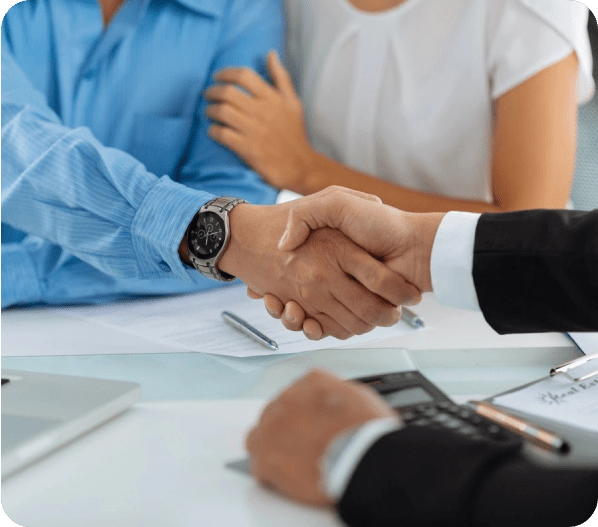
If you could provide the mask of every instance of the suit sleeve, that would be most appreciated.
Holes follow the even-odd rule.
[[[391,433],[383,437],[370,448],[359,464],[338,504],[338,513],[350,527],[373,526],[383,527],[410,526],[509,526],[541,524],[545,527],[573,526],[586,520],[595,509],[598,496],[598,473],[589,471],[557,471],[535,466],[519,455],[521,443],[502,443],[468,439],[446,430],[409,427]]]
[[[541,332],[550,331],[598,331],[598,211],[534,210],[499,214],[486,213],[481,216],[476,229],[473,266],[473,276],[480,307],[488,323],[499,333]]]

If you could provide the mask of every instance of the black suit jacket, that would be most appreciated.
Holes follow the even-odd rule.
[[[499,333],[558,331],[598,331],[598,212],[536,210],[498,214],[482,214],[476,230],[473,266],[473,277],[481,309],[487,321]]]
[[[553,469],[535,465],[520,454],[520,443],[502,444],[490,441],[478,442],[449,431],[411,427],[388,434],[374,444],[361,461],[338,505],[339,514],[349,526],[509,526],[566,527],[584,522],[595,510],[598,497],[598,471]],[[567,211],[530,211],[500,214],[483,214],[478,223],[475,240],[473,275],[480,306],[488,322],[500,333],[543,331],[598,330],[598,210],[591,212]]]

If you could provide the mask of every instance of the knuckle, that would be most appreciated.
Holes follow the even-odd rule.
[[[220,118],[222,114],[222,104],[218,103],[220,104],[215,104],[210,107],[209,111],[209,115],[212,119],[216,120],[220,120]]]
[[[236,88],[232,85],[228,84],[222,87],[221,88],[221,94],[222,98],[228,100],[233,98],[236,91]]]
[[[376,326],[372,324],[364,323],[366,322],[361,322],[355,332],[356,335],[362,335],[367,333],[373,330]]]
[[[390,310],[389,319],[390,324],[388,325],[393,325],[400,321],[401,315],[401,311],[400,307],[396,307]]]
[[[252,80],[253,76],[253,72],[250,68],[246,67],[241,67],[239,73],[239,77],[242,82],[248,82]]]
[[[383,291],[386,285],[384,278],[380,273],[377,267],[369,266],[365,271],[363,277],[364,282],[364,286],[371,291]]]
[[[326,374],[322,369],[314,368],[306,374],[305,379],[308,383],[313,384],[319,384],[326,378]]]
[[[219,141],[222,141],[222,127],[214,125],[211,125],[209,129],[209,135],[213,138]]]
[[[369,303],[362,305],[362,319],[370,324],[377,325],[381,325],[381,322],[388,318],[386,311],[389,311],[382,306],[380,302],[376,302],[374,303]]]
[[[229,105],[223,104],[222,103],[219,107],[219,118],[222,120],[226,120],[230,119],[233,115],[233,113],[232,109]]]
[[[399,321],[401,317],[400,312],[401,314],[400,308],[393,308],[387,309],[382,311],[379,318],[375,323],[378,327],[379,326],[389,327],[395,325]]]
[[[228,143],[232,142],[234,135],[232,130],[228,128],[222,126],[221,131],[221,138],[223,142],[227,142]]]

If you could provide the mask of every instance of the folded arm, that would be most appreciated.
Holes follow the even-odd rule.
[[[290,77],[274,54],[269,56],[270,73],[275,85],[271,85],[246,68],[229,68],[219,72],[215,79],[222,84],[211,87],[205,95],[214,103],[207,108],[208,115],[217,122],[209,131],[215,139],[235,152],[275,187],[289,189],[304,195],[311,194],[335,184],[380,196],[388,204],[404,210],[418,212],[462,210],[480,212],[537,208],[565,208],[569,197],[574,167],[576,136],[576,84],[578,65],[577,55],[573,54],[538,73],[496,99],[492,152],[492,202],[460,199],[418,191],[384,181],[374,175],[360,172],[321,154],[311,147],[307,139],[301,102],[294,90]]]

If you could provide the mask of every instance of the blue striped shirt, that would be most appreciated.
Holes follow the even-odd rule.
[[[237,157],[208,138],[203,90],[211,84],[213,72],[230,65],[247,65],[265,74],[265,54],[271,49],[281,50],[283,24],[280,0],[126,0],[105,30],[97,0],[29,0],[16,4],[2,22],[2,308],[16,304],[90,302],[110,300],[124,296],[197,291],[218,285],[181,264],[177,250],[186,228],[198,208],[215,195],[234,195],[255,203],[272,203],[277,193],[244,166]]]

